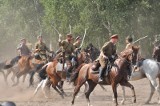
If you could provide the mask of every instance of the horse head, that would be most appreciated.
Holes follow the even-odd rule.
[[[157,59],[158,55],[159,57],[160,50],[160,46],[154,46],[153,53],[152,52],[152,57],[155,59]]]

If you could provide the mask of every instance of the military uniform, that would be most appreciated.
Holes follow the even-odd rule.
[[[65,57],[67,60],[71,60],[71,56],[74,51],[75,48],[73,44],[68,42],[67,40],[62,40],[64,41],[60,41],[59,44],[59,45],[61,49],[62,53],[65,53]]]
[[[27,46],[27,45],[20,43],[18,47],[17,46],[17,50],[20,50],[20,56],[29,56],[31,53],[28,47]]]
[[[48,47],[47,47],[45,43],[41,42],[42,43],[38,42],[35,44],[35,49],[39,51],[36,51],[37,54],[38,52],[38,54],[42,59],[43,60],[47,60],[47,58],[46,51],[51,52]]]
[[[100,53],[101,52],[99,57],[98,58],[99,62],[101,67],[100,66],[99,78],[99,82],[102,82],[103,80],[103,76],[106,69],[107,68],[108,69],[108,65],[109,67],[108,63],[110,62],[111,64],[109,65],[114,64],[113,63],[115,59],[116,53],[116,45],[111,41],[107,42],[102,46]],[[112,37],[111,35],[111,39],[118,39],[118,36],[117,35],[113,35]],[[108,74],[107,72],[105,73]],[[106,70],[108,71],[109,71],[109,70]]]
[[[106,42],[103,46],[101,50],[101,53],[102,51],[106,57],[107,56],[110,61],[112,59],[112,55],[115,55],[116,53],[116,45],[115,45],[111,42]],[[105,59],[102,55],[102,53],[101,54],[100,52],[99,61],[101,65],[101,68],[105,68],[106,64],[108,64],[108,60]]]

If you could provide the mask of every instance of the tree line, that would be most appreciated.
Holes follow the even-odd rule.
[[[10,47],[14,49],[18,43],[20,38],[24,37],[28,39],[30,43],[35,43],[37,35],[42,35],[47,43],[52,43],[54,48],[57,49],[57,45],[58,35],[56,29],[62,34],[64,38],[67,33],[73,33],[74,37],[79,36],[83,36],[86,28],[87,30],[86,36],[83,47],[84,47],[90,43],[93,43],[96,47],[100,48],[104,42],[108,40],[111,35],[117,33],[120,39],[118,45],[119,51],[123,49],[125,44],[125,37],[129,35],[133,37],[134,40],[147,35],[149,37],[138,43],[140,46],[141,44],[142,54],[150,55],[152,51],[154,36],[160,34],[160,19],[160,1],[158,0],[0,0],[0,32],[1,30],[0,37],[1,37],[0,42],[0,47],[2,52],[6,50]]]

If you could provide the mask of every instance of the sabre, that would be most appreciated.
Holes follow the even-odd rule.
[[[138,42],[139,41],[144,39],[148,37],[149,36],[146,36],[142,37],[137,40],[133,42],[133,44]]]
[[[85,32],[83,37],[82,42],[80,46],[80,48],[81,48],[84,42],[85,37],[86,35],[86,31],[87,29],[85,27]]]
[[[58,30],[52,25],[52,26],[57,33],[60,34]]]
[[[57,30],[53,24],[52,22],[51,25],[58,34],[60,34],[58,30]]]

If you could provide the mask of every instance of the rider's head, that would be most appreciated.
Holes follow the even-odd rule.
[[[132,43],[133,40],[131,36],[127,36],[126,39],[126,43],[129,44],[127,43]]]
[[[111,36],[110,39],[112,43],[116,44],[118,41],[118,34],[115,34]]]
[[[23,44],[26,44],[26,39],[24,38],[22,38],[21,41]]]
[[[73,38],[72,39],[72,34],[67,34],[66,36],[68,41],[71,42]]]
[[[38,41],[41,42],[42,42],[42,36],[41,35],[37,37]]]

